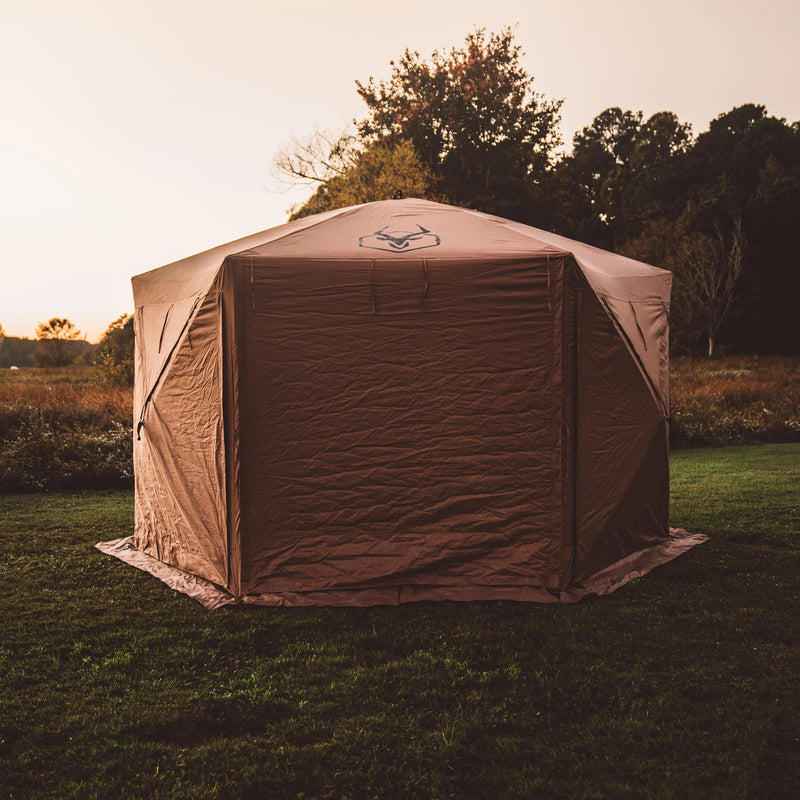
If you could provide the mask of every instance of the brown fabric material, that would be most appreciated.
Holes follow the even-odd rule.
[[[141,405],[134,443],[135,496],[135,540],[137,549],[186,571],[223,585],[228,585],[224,434],[222,418],[222,382],[219,337],[219,294],[211,290],[173,353],[168,379],[162,379],[144,401],[141,388],[135,394],[135,401]]]
[[[454,264],[432,261],[428,266],[430,291],[422,304],[423,266],[418,258],[403,265],[376,264],[374,282],[377,310],[364,290],[371,263],[298,264],[245,258],[236,262],[245,275],[254,268],[254,299],[246,304],[241,370],[242,425],[243,592],[311,591],[367,585],[482,583],[515,584],[522,578],[545,588],[558,588],[563,479],[560,469],[560,427],[548,424],[561,413],[561,374],[551,368],[554,352],[560,352],[560,261],[547,271],[547,261]]]
[[[136,548],[133,535],[97,544],[96,548],[105,554],[110,555],[157,578],[170,588],[194,599],[210,610],[229,605],[234,605],[238,602],[236,597],[208,580],[178,569]]]
[[[594,575],[587,582],[572,585],[567,591],[553,592],[529,586],[508,587],[474,586],[467,588],[456,586],[409,586],[312,592],[287,592],[276,594],[267,593],[237,596],[206,580],[182,571],[137,550],[131,536],[96,544],[97,549],[154,576],[170,588],[196,600],[209,610],[231,605],[278,606],[353,606],[362,607],[378,605],[396,606],[404,603],[424,601],[474,601],[507,600],[542,603],[576,603],[588,596],[610,594],[634,579],[642,577],[655,568],[672,560],[709,538],[701,534],[689,534],[685,530],[672,528],[668,539],[642,550],[638,550]]]
[[[225,465],[226,471],[228,554],[228,590],[237,595],[242,592],[241,575],[242,556],[241,551],[241,486],[240,453],[241,429],[240,424],[239,361],[238,342],[243,340],[240,328],[240,320],[235,314],[237,287],[231,271],[227,266],[223,266],[220,274],[221,300],[221,345],[223,361],[223,409],[225,440]]]
[[[568,599],[600,573],[667,542],[667,453],[669,273],[549,233],[473,211],[417,200],[400,200],[339,209],[274,228],[134,278],[137,344],[135,393],[136,549],[215,584],[236,597],[265,597],[289,604],[362,604],[431,599]]]
[[[639,548],[646,547],[668,537],[668,475],[667,431],[663,414],[601,303],[587,284],[578,295],[578,385],[582,388],[578,399],[577,476],[577,549],[574,580],[579,581]]]

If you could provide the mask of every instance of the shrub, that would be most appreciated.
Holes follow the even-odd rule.
[[[102,385],[96,368],[26,369],[0,377],[0,492],[95,488],[99,489],[131,487],[133,482],[132,451],[132,394],[129,388]]]
[[[107,489],[130,488],[133,484],[132,447],[132,427],[115,422],[106,431],[55,431],[45,425],[31,425],[18,432],[15,437],[0,444],[0,491],[17,492],[68,489]]]

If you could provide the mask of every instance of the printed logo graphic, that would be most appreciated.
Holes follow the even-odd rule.
[[[368,249],[374,249],[392,252],[406,252],[438,246],[441,242],[440,237],[422,226],[417,224],[418,231],[388,230],[388,225],[373,233],[359,238],[359,246]]]

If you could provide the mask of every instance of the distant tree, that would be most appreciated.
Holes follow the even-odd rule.
[[[77,355],[75,343],[81,339],[81,333],[70,320],[63,318],[52,318],[46,322],[41,323],[37,326],[36,335],[38,342],[35,353],[36,362],[40,366],[67,366],[73,363]]]
[[[675,269],[678,288],[706,335],[707,348],[706,355],[711,358],[716,354],[717,336],[724,321],[731,311],[737,299],[736,291],[744,260],[745,242],[741,217],[736,217],[726,229],[719,222],[715,226],[715,236],[708,236],[699,232],[692,232],[677,244]]]
[[[682,123],[673,112],[663,111],[654,114],[641,124],[635,135],[630,160],[633,171],[638,172],[667,161],[675,156],[689,151],[693,142],[691,124]]]
[[[681,160],[691,149],[693,142],[691,127],[688,123],[682,123],[674,113],[665,111],[656,113],[642,123],[635,135],[626,184],[621,192],[620,216],[615,232],[615,244],[638,234],[649,219],[671,213],[669,197],[676,181],[676,177]]]
[[[120,385],[132,385],[134,377],[134,316],[124,314],[109,325],[97,347],[95,355],[95,362],[100,368],[106,380],[110,383]]]
[[[598,114],[592,122],[574,135],[572,155],[575,170],[584,177],[586,183],[599,199],[603,185],[618,167],[628,168],[635,148],[636,137],[641,125],[642,112],[623,111],[620,107],[611,107]]]
[[[622,201],[622,193],[628,184],[636,134],[641,124],[642,112],[624,111],[617,106],[603,111],[588,125],[574,135],[572,153],[561,161],[559,168],[574,186],[578,187],[588,200],[587,212],[590,219],[583,223],[583,227],[590,235],[591,243],[612,249],[614,244],[614,232],[618,222]]]
[[[739,304],[741,297],[739,282],[744,262],[746,244],[741,217],[735,217],[726,224],[716,221],[710,234],[699,229],[690,209],[674,223],[663,217],[650,220],[641,234],[620,248],[625,255],[673,271],[674,275],[671,312],[670,316],[674,333],[674,347],[692,350],[698,337],[703,336],[705,355],[712,357],[717,354],[718,335],[722,326]]]
[[[0,357],[2,357],[3,346],[5,338],[5,332],[3,328],[2,324],[0,324]]]
[[[23,367],[36,367],[36,361],[34,355],[38,342],[32,339],[15,337],[6,335],[3,341],[2,350],[0,353],[0,367],[7,368],[12,366]]]
[[[522,53],[509,27],[498,33],[487,34],[482,28],[467,36],[463,47],[446,52],[435,51],[427,63],[418,53],[407,50],[398,61],[391,61],[391,78],[379,81],[371,77],[367,83],[357,82],[358,93],[368,106],[369,116],[358,125],[359,136],[365,141],[381,141],[394,145],[403,140],[411,141],[423,165],[436,177],[436,189],[451,202],[519,219],[528,213],[528,198],[534,185],[542,181],[553,161],[555,148],[560,144],[560,100],[550,101],[533,91],[533,79],[520,63]]]

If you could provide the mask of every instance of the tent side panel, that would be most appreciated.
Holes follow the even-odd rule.
[[[578,360],[577,541],[574,579],[580,581],[629,554],[668,538],[668,434],[663,412],[622,338],[591,288],[585,285],[578,290]]]
[[[473,263],[439,263],[410,256],[406,259],[340,262],[255,261],[251,299],[244,304],[246,350],[241,373],[243,580],[244,592],[305,592],[390,587],[400,592],[414,586],[417,600],[452,590],[460,599],[487,594],[481,587],[534,587],[553,592],[558,590],[563,529],[562,372],[552,366],[560,357],[563,258]]]
[[[134,441],[135,495],[135,542],[138,549],[164,562],[227,587],[227,542],[225,509],[226,505],[220,338],[220,292],[214,287],[202,302],[179,342],[153,394],[143,406],[142,424]],[[148,360],[141,349],[152,345],[153,337],[144,335],[137,342],[137,365]]]

